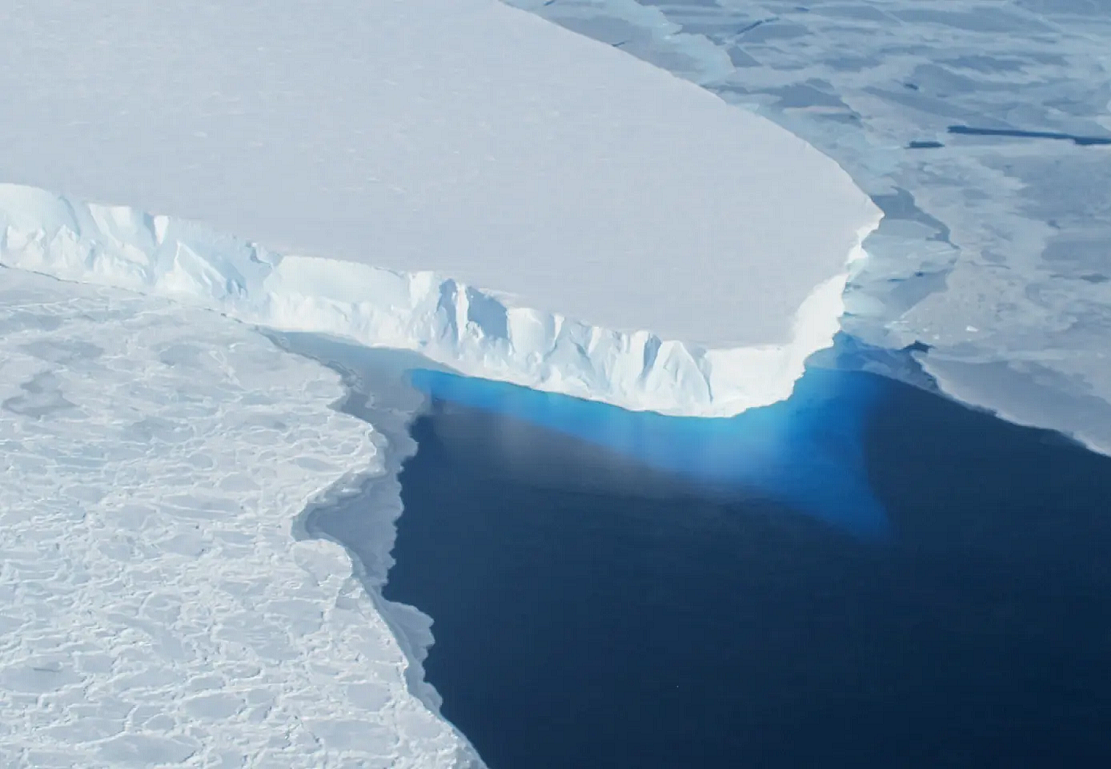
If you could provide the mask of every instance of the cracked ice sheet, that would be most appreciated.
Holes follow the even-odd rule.
[[[473,755],[463,739],[408,692],[404,679],[406,658],[353,574],[350,560],[337,545],[321,541],[295,541],[290,526],[307,503],[325,487],[380,464],[364,424],[329,408],[344,392],[334,372],[276,349],[267,339],[216,315],[112,290],[63,284],[14,270],[0,269],[0,445],[4,462],[0,492],[0,764],[7,767],[137,766],[378,767],[457,767]]]
[[[947,393],[1020,422],[1062,430],[1105,452],[1111,452],[1111,215],[1111,146],[1079,146],[1069,141],[950,135],[951,124],[1111,138],[1111,16],[1102,0],[970,0],[928,4],[911,0],[682,0],[506,0],[665,67],[783,125],[838,161],[885,211],[885,219],[866,245],[869,256],[847,290],[844,330],[870,343],[897,349],[919,340],[934,348],[919,359]],[[941,142],[939,149],[907,149],[914,142]]]

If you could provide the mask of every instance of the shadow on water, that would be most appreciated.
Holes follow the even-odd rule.
[[[412,384],[437,402],[466,406],[502,416],[482,438],[484,452],[496,452],[503,473],[557,473],[552,456],[541,463],[520,444],[538,438],[530,427],[539,427],[605,450],[594,454],[593,469],[605,468],[605,487],[612,493],[643,482],[641,467],[669,473],[667,483],[705,498],[722,499],[765,497],[863,538],[884,538],[889,532],[883,509],[872,493],[865,472],[862,433],[866,414],[882,390],[873,379],[847,379],[835,371],[810,370],[789,400],[727,419],[680,418],[626,410],[603,404],[432,370],[411,371]],[[581,476],[584,463],[576,461],[574,471]],[[561,475],[559,483],[576,482]],[[581,457],[581,450],[564,456]]]

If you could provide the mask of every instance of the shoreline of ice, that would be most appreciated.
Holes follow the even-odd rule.
[[[388,350],[378,350],[316,334],[294,333],[269,333],[265,334],[280,349],[331,370],[339,376],[346,394],[331,409],[365,423],[372,432],[372,439],[380,462],[355,478],[348,484],[320,496],[295,520],[294,531],[297,538],[322,539],[341,545],[352,561],[356,576],[408,659],[405,677],[410,692],[441,719],[442,697],[425,675],[423,663],[435,641],[432,631],[433,618],[417,607],[387,599],[383,593],[394,561],[393,553],[398,519],[403,512],[400,477],[404,464],[419,448],[410,431],[413,421],[421,416],[428,399],[405,379],[409,367],[427,368],[432,363],[417,354]],[[336,516],[348,516],[363,528],[355,546],[350,536],[337,536],[328,522]]]
[[[66,285],[26,272],[0,268],[0,338],[5,376],[0,382],[0,442],[6,446],[11,483],[0,485],[5,643],[0,648],[0,710],[5,738],[0,750],[3,765],[44,767],[256,764],[287,767],[357,766],[459,769],[483,765],[464,736],[444,721],[414,681],[413,651],[378,610],[374,588],[358,581],[359,565],[337,544],[289,536],[291,521],[366,475],[390,470],[389,449],[374,430],[334,407],[345,391],[334,371],[279,349],[258,333],[203,310],[103,287]]]
[[[82,203],[26,186],[0,184],[0,264],[75,282],[94,283],[167,298],[215,311],[237,320],[276,330],[330,334],[368,346],[411,350],[460,373],[603,402],[629,409],[688,416],[729,416],[788,397],[810,354],[830,346],[840,328],[845,284],[865,254],[860,244],[879,222],[879,215],[859,230],[842,272],[816,285],[794,315],[791,342],[716,349],[661,338],[651,332],[610,330],[521,306],[496,293],[480,290],[431,272],[403,273],[345,261],[274,253],[257,244],[217,233],[204,225],[118,206]]]
[[[792,343],[714,351],[662,340],[649,333],[609,331],[512,305],[505,299],[426,272],[406,274],[355,263],[272,253],[259,245],[220,234],[201,224],[138,212],[131,208],[82,203],[29,187],[0,184],[0,265],[80,284],[108,286],[179,303],[186,314],[200,309],[266,329],[331,334],[364,346],[411,350],[463,373],[606,402],[619,406],[693,416],[723,416],[788,397],[810,353],[830,345],[840,327],[844,283],[864,254],[859,244],[846,255],[844,271],[818,285],[796,313]],[[418,610],[386,604],[380,590],[389,564],[377,571],[345,552],[349,568],[364,581],[366,604],[386,626],[406,659],[404,674],[407,691],[440,720],[438,696],[422,675],[422,661],[432,640],[427,617]],[[386,481],[397,484],[384,459],[365,473],[385,472]],[[392,502],[376,513],[398,512]],[[478,766],[482,759],[468,755],[463,760]],[[857,233],[862,241],[873,224]],[[393,540],[384,535],[379,546]]]

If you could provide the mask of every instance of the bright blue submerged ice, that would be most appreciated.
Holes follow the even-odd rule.
[[[487,410],[572,436],[649,467],[671,473],[702,497],[753,497],[770,499],[863,538],[882,538],[888,534],[888,520],[872,491],[865,472],[864,440],[868,414],[881,390],[874,381],[848,380],[829,370],[811,368],[798,382],[791,399],[768,407],[755,408],[729,419],[682,418],[625,410],[612,406],[429,369],[411,371],[412,384],[434,398]],[[513,463],[512,435],[483,436],[483,442],[504,441],[507,450],[502,453],[507,462]],[[610,488],[620,488],[620,478],[612,477]]]
[[[845,331],[871,344],[896,349],[920,342],[922,363],[948,393],[1016,420],[1065,431],[1100,449],[1111,450],[1111,370],[1104,351],[1111,347],[1111,146],[1111,15],[1105,2],[1081,0],[1006,0],[923,3],[910,0],[764,0],[693,0],[681,3],[646,0],[508,0],[570,28],[609,43],[706,86],[726,100],[754,109],[788,128],[837,160],[886,213],[880,228],[865,243],[870,259],[846,291]]]

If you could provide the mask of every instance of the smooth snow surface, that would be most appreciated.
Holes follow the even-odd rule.
[[[0,764],[6,767],[195,766],[309,767],[480,767],[467,742],[410,693],[405,678],[410,662],[354,576],[348,555],[331,542],[294,540],[290,524],[321,489],[383,465],[382,444],[363,423],[330,408],[344,392],[336,373],[278,349],[261,336],[211,313],[105,288],[75,286],[0,268],[0,440],[5,464],[0,491]]]
[[[514,356],[544,356],[557,314],[585,327],[683,342],[697,365],[671,364],[706,380],[767,379],[767,392],[742,397],[726,410],[785,396],[782,356],[764,369],[707,373],[713,364],[700,352],[789,346],[792,362],[828,342],[826,330],[840,313],[840,301],[825,301],[815,320],[821,332],[796,328],[796,312],[819,288],[841,280],[864,235],[875,227],[880,213],[834,162],[768,120],[727,105],[716,96],[614,49],[492,0],[339,0],[287,5],[173,0],[141,6],[124,1],[39,0],[5,5],[0,17],[6,40],[0,82],[6,117],[0,123],[0,180],[52,190],[72,199],[124,204],[138,210],[198,221],[284,254],[324,257],[393,270],[432,272],[498,296],[497,306],[534,309],[538,325]],[[302,263],[294,286],[306,300],[373,300],[359,270]],[[684,396],[614,397],[623,405],[709,413]],[[586,394],[596,383],[557,385],[554,374],[517,374],[513,380]],[[655,377],[649,341],[636,374]],[[574,340],[600,368],[591,338]],[[563,378],[585,376],[574,366]]]
[[[945,392],[1019,422],[1061,430],[1111,454],[1111,272],[1111,13],[1105,0],[956,0],[926,4],[917,0],[687,0],[507,0],[698,82],[728,100],[775,120],[840,162],[885,212],[884,223],[867,244],[869,257],[846,291],[845,331],[873,345],[900,349],[918,341],[931,349],[916,355]]]

